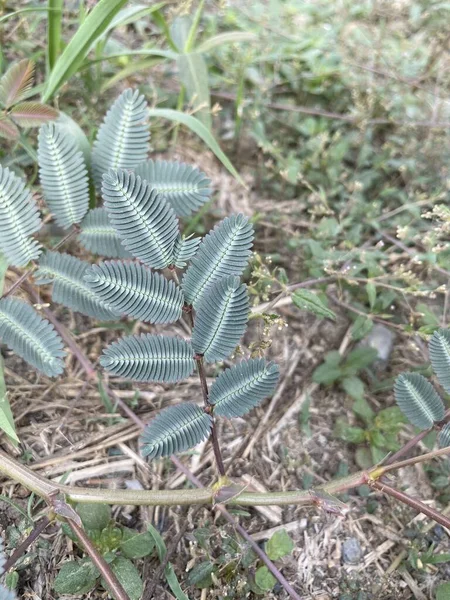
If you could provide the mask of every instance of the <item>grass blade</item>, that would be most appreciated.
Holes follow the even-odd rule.
[[[48,0],[48,7],[49,11],[47,29],[47,65],[48,73],[51,72],[60,54],[61,42],[61,31],[62,13],[64,0]]]
[[[258,40],[258,36],[254,33],[242,31],[232,31],[216,35],[206,40],[199,45],[196,49],[197,52],[208,52],[215,48],[225,44],[233,43],[237,43]]]
[[[116,15],[125,4],[127,0],[100,0],[91,11],[70,41],[62,54],[58,59],[51,73],[44,94],[43,99],[44,103],[57,93],[63,84],[76,72],[95,41],[102,35]]]
[[[203,140],[230,173],[245,187],[244,182],[226,155],[221,149],[211,132],[196,118],[183,112],[170,109],[163,109],[153,108],[149,110],[149,117],[162,118],[175,122],[180,123],[186,126]]]
[[[208,79],[208,70],[203,56],[196,51],[191,53],[183,53],[178,56],[177,61],[180,79],[186,90],[187,96],[200,121],[209,129],[211,129],[210,94]]]

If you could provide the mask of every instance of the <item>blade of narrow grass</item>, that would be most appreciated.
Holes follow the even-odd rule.
[[[171,109],[162,109],[154,108],[149,110],[149,117],[161,118],[180,123],[186,126],[203,140],[225,167],[237,180],[244,187],[246,187],[242,179],[226,155],[222,150],[211,132],[196,118],[183,112]]]
[[[48,73],[51,72],[60,54],[61,40],[61,33],[62,13],[64,0],[48,0],[48,9],[49,9],[47,29],[47,65]]]
[[[42,101],[46,102],[59,91],[61,87],[78,69],[92,46],[95,42],[104,32],[121,8],[126,4],[127,0],[101,0],[95,6],[78,29],[61,55],[56,62],[48,80]]]

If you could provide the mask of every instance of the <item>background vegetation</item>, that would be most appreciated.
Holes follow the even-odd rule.
[[[266,489],[313,488],[317,483],[382,460],[413,434],[393,403],[392,380],[402,370],[431,374],[425,340],[440,326],[448,326],[449,214],[449,4],[434,0],[207,2],[85,2],[54,0],[45,5],[37,2],[0,2],[1,73],[25,58],[36,62],[35,82],[21,100],[45,103],[46,109],[34,104],[25,116],[2,98],[0,162],[38,185],[35,118],[57,108],[80,125],[90,143],[105,111],[125,87],[138,87],[151,103],[152,148],[156,157],[181,159],[201,167],[214,182],[214,198],[196,217],[184,219],[184,233],[205,233],[220,218],[231,212],[244,212],[254,218],[257,244],[248,278],[255,305],[267,313],[264,321],[255,318],[249,350],[257,356],[264,352],[283,366],[279,392],[246,422],[221,427],[232,459],[231,477]],[[448,598],[448,533],[363,488],[344,499],[352,509],[346,519],[297,508],[238,511],[238,516],[304,596],[319,599]],[[145,467],[136,455],[138,434],[108,401],[101,383],[80,396],[84,376],[73,361],[65,379],[51,387],[5,350],[0,386],[2,424],[14,422],[26,459],[55,478],[63,474],[72,482],[173,488],[184,483],[183,477],[164,461]],[[136,599],[143,593],[139,573],[159,573],[157,597],[168,597],[166,581],[178,599],[177,579],[191,598],[287,597],[259,560],[226,523],[213,521],[207,509],[116,510],[93,518],[96,543],[112,560],[133,560]],[[33,592],[42,597],[90,590],[100,577],[79,548],[51,534],[19,563],[9,582],[23,594]],[[445,511],[450,499],[449,460],[442,458],[425,467],[404,469],[403,488],[433,501]],[[144,421],[158,408],[201,393],[196,381],[176,388],[122,385],[118,391]],[[58,307],[58,313],[92,361],[96,361],[102,346],[135,325],[125,322],[104,325]],[[36,506],[5,484],[0,525],[8,550],[15,548]],[[208,447],[186,457],[192,471],[210,480],[214,472]],[[166,551],[164,537],[171,553],[168,571],[159,565]],[[51,224],[46,235],[56,243],[62,233]],[[76,564],[79,588],[66,588],[74,573]],[[179,535],[178,553],[167,541]],[[39,573],[39,562],[50,563],[52,568]],[[422,442],[430,449],[436,440],[431,435]],[[314,285],[294,287],[312,279]],[[50,299],[42,292],[42,305]]]

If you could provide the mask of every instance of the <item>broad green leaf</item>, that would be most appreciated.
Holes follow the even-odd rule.
[[[265,549],[268,556],[271,560],[277,560],[282,558],[292,553],[295,546],[293,541],[290,537],[285,529],[282,529],[275,532],[266,544]]]
[[[270,572],[265,564],[264,566],[258,568],[255,574],[255,582],[260,589],[264,591],[268,591],[272,590],[276,582],[275,578]]]
[[[312,378],[314,382],[321,384],[328,385],[338,380],[342,376],[342,372],[340,368],[327,364],[328,363],[323,363],[316,368],[313,373]]]
[[[194,566],[194,567],[189,573],[187,583],[188,581],[188,585],[195,585],[200,588],[207,587],[212,583],[211,574],[214,570],[214,564],[210,561],[203,561]]]
[[[350,375],[355,375],[359,371],[371,365],[377,359],[378,353],[374,348],[364,346],[360,346],[351,351],[346,358],[344,363],[342,366],[343,370]]]
[[[196,52],[201,53],[208,52],[224,44],[248,42],[249,41],[254,41],[258,39],[257,35],[251,32],[241,31],[229,31],[211,37],[202,42],[201,44],[196,47]]]
[[[356,400],[362,398],[365,392],[365,387],[363,381],[358,377],[354,376],[350,376],[343,379],[341,383],[344,390],[349,396]]]
[[[56,94],[64,83],[77,71],[92,46],[103,33],[119,11],[126,4],[127,0],[100,0],[95,6],[78,29],[61,55],[56,62],[48,80],[46,88],[43,97],[43,101],[46,102]]]
[[[362,418],[367,424],[371,423],[374,417],[374,412],[368,403],[362,395],[356,399],[353,405],[353,409],[354,413]]]
[[[292,295],[293,303],[302,310],[306,310],[321,318],[328,318],[332,320],[336,320],[336,315],[332,310],[328,308],[324,301],[320,299],[318,295],[307,289],[298,289]]]
[[[335,427],[334,432],[335,436],[344,441],[350,443],[356,444],[363,443],[366,439],[365,432],[362,428],[350,426],[343,418],[338,418]]]
[[[352,338],[355,340],[359,340],[366,336],[371,330],[373,326],[373,322],[370,318],[359,315],[356,319],[353,325],[351,330]]]
[[[120,545],[120,549],[123,555],[127,558],[133,559],[140,558],[147,556],[152,552],[155,546],[155,540],[149,532],[140,533],[134,530],[127,528],[123,528],[123,537]]]
[[[77,512],[85,528],[90,531],[97,530],[102,530],[107,527],[111,519],[111,510],[110,506],[103,504],[84,503],[77,505]]]
[[[450,582],[446,582],[446,583],[439,584],[436,590],[436,600],[448,600],[450,597]]]
[[[127,593],[130,600],[140,600],[141,597],[144,590],[144,585],[137,567],[129,559],[122,557],[117,557],[111,564],[112,570]]]
[[[63,594],[80,595],[89,592],[94,586],[98,577],[98,571],[90,561],[70,561],[63,564],[53,584],[55,590],[57,594]]]
[[[196,118],[183,112],[171,109],[163,109],[151,108],[149,111],[149,117],[167,119],[176,122],[181,123],[186,126],[203,140],[230,173],[245,187],[244,182],[228,158],[221,149],[214,137],[207,127]]]
[[[372,282],[369,281],[366,285],[366,291],[368,296],[370,308],[373,309],[376,301],[377,292],[376,285]]]

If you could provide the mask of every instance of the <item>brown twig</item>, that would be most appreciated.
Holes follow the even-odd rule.
[[[131,600],[109,565],[99,553],[83,529],[72,520],[67,518],[67,522],[75,535],[78,537],[92,562],[100,572],[106,583],[110,591],[114,596],[116,600]]]
[[[372,481],[367,484],[373,488],[390,496],[411,507],[418,512],[423,514],[450,530],[450,519],[439,512],[420,501],[397,489],[378,481]]]
[[[37,523],[34,528],[31,532],[23,542],[19,544],[10,557],[8,558],[3,567],[3,572],[6,572],[13,567],[13,566],[17,561],[26,551],[43,532],[51,522],[49,518],[44,515]]]

